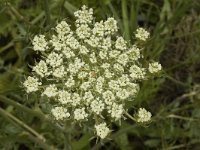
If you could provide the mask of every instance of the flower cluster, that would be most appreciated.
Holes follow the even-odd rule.
[[[149,112],[145,109],[144,108],[140,108],[138,111],[137,118],[137,122],[146,122],[150,121],[151,117],[152,116],[150,112]]]
[[[95,130],[97,135],[103,139],[112,131],[107,126],[110,122],[119,121],[124,118],[124,115],[127,110],[126,106],[128,101],[133,101],[139,90],[139,83],[147,77],[148,73],[157,73],[162,67],[157,63],[150,63],[149,68],[142,65],[139,60],[141,59],[141,48],[136,45],[131,45],[121,36],[117,36],[118,29],[117,22],[114,18],[108,18],[106,21],[94,22],[93,13],[93,9],[88,9],[85,5],[81,9],[74,13],[76,18],[75,25],[76,29],[73,31],[70,26],[66,21],[61,21],[54,29],[54,34],[50,37],[45,37],[45,35],[37,35],[32,42],[34,51],[41,51],[42,58],[33,68],[33,75],[28,77],[24,83],[27,93],[33,92],[37,92],[41,94],[41,99],[46,99],[52,107],[51,114],[55,119],[57,121],[61,121],[70,120],[78,122],[85,122],[93,120]],[[135,36],[144,41],[149,37],[149,33],[140,27]],[[142,109],[139,113],[138,118],[139,116],[138,122],[148,121],[151,116]]]

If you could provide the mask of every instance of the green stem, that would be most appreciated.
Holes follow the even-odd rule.
[[[49,25],[51,21],[50,12],[49,5],[49,1],[48,0],[44,0],[44,6],[46,18],[46,22],[48,26]]]
[[[32,133],[28,135],[31,135],[35,140],[39,141],[36,143],[39,143],[41,147],[46,147],[46,149],[51,150],[56,150],[52,147],[54,146],[50,146],[45,143],[46,139],[41,135],[33,129],[17,118],[8,112],[1,108],[0,109],[0,113],[3,117],[4,115],[6,119],[10,118],[12,120],[8,120],[12,123],[13,123],[13,121],[19,125],[20,126],[28,131],[28,133]],[[33,135],[35,136],[32,136]]]
[[[18,124],[27,130],[34,135],[39,139],[43,141],[46,141],[44,137],[31,128],[23,122],[11,114],[4,110],[5,109],[0,108],[0,112],[2,115],[7,116],[13,120]]]
[[[191,118],[182,116],[174,115],[175,114],[171,114],[166,117],[168,118],[173,118],[182,120],[193,121],[200,121],[199,119]]]
[[[56,123],[52,123],[52,121],[46,117],[43,113],[35,111],[29,108],[24,106],[17,102],[15,102],[15,101],[8,98],[4,96],[0,95],[0,101],[1,101],[10,105],[12,105],[19,109],[24,111],[28,113],[41,119],[41,121],[44,121],[50,123],[54,127],[60,131],[64,133],[68,134],[66,130],[65,130],[61,127],[60,126],[55,124]]]
[[[34,111],[24,106],[19,103],[8,98],[0,95],[0,101],[1,101],[10,105],[12,105],[19,109],[20,109],[34,116],[36,116],[43,120],[47,118],[41,113],[36,111]]]
[[[123,22],[125,35],[125,39],[129,41],[130,39],[129,23],[128,16],[127,5],[127,1],[126,0],[122,0],[122,12]]]
[[[138,121],[128,113],[126,112],[125,112],[125,115],[132,120],[136,122]]]
[[[11,5],[12,4],[8,2],[7,5],[10,9],[11,11],[18,19],[23,21],[30,25],[32,24],[25,18],[25,17],[20,14],[20,13],[16,8]]]

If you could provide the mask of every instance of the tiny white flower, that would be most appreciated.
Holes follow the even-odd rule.
[[[149,64],[149,68],[148,69],[150,73],[155,73],[161,70],[162,68],[161,64],[158,63],[158,62],[154,62]]]
[[[130,59],[135,61],[139,59],[141,57],[140,53],[140,49],[138,48],[134,45],[127,53]]]
[[[130,94],[129,93],[126,89],[120,89],[116,92],[116,96],[121,99],[123,100],[128,98]]]
[[[72,94],[67,91],[63,90],[62,90],[58,92],[58,99],[57,99],[59,103],[63,104],[63,105],[67,104],[71,104],[72,102],[71,95]]]
[[[119,72],[123,73],[124,71],[124,67],[118,63],[117,63],[113,65],[113,68],[118,72]]]
[[[63,66],[61,66],[59,67],[54,70],[52,75],[58,78],[63,78],[66,73],[65,71],[65,67]]]
[[[85,103],[87,106],[90,105],[91,101],[95,98],[94,97],[91,91],[86,91],[88,92],[85,92],[83,99],[85,102]]]
[[[48,73],[48,68],[46,62],[42,60],[37,64],[37,65],[33,67],[33,71],[34,71],[39,75],[42,77],[46,76],[44,75],[49,75],[50,73],[49,71]]]
[[[124,66],[128,63],[129,59],[128,55],[124,53],[124,54],[119,55],[118,60],[117,58],[117,62],[123,65]]]
[[[75,55],[71,48],[67,46],[63,47],[63,48],[62,52],[67,59],[69,59],[73,57],[75,57]]]
[[[91,23],[93,19],[93,9],[92,8],[88,9],[85,5],[83,5],[81,10],[76,11],[74,14],[74,15],[77,19],[76,22],[78,26],[80,24]]]
[[[109,53],[109,57],[112,58],[117,58],[118,56],[121,52],[117,50],[111,50]]]
[[[138,122],[147,122],[151,120],[151,116],[152,116],[150,112],[149,112],[145,109],[144,108],[140,108],[138,111],[137,118],[138,116],[137,121]]]
[[[75,85],[75,82],[72,76],[70,76],[65,84],[65,86],[69,88]]]
[[[101,100],[100,101],[98,97],[97,99],[92,101],[90,106],[92,111],[93,112],[98,115],[104,110],[105,106],[105,105]]]
[[[121,119],[124,111],[124,109],[122,104],[118,104],[114,103],[112,105],[107,108],[109,108],[108,112],[110,113],[111,117],[115,119],[116,120],[117,120]]]
[[[90,29],[88,25],[87,24],[83,24],[81,25],[76,29],[76,33],[79,38],[82,39],[88,38],[90,35]]]
[[[82,108],[78,108],[74,110],[74,119],[78,121],[80,120],[84,120],[87,119],[88,115],[86,112],[84,107]]]
[[[58,24],[57,24],[56,28],[56,32],[59,34],[66,34],[70,33],[71,29],[70,31],[70,26],[68,25],[66,21],[62,21]]]
[[[116,99],[114,94],[112,93],[113,92],[108,90],[106,91],[102,94],[102,96],[104,100],[107,105],[112,105],[113,101]]]
[[[129,73],[130,71],[130,76],[133,80],[144,79],[146,74],[146,70],[145,72],[144,68],[140,68],[140,67],[136,65],[132,65],[130,68]]]
[[[109,88],[111,88],[112,90],[116,90],[115,91],[120,89],[119,84],[120,83],[116,80],[110,80],[108,83]]]
[[[63,63],[62,54],[58,54],[54,52],[53,52],[49,54],[46,60],[46,63],[53,67],[57,67],[61,65]]]
[[[106,37],[105,39],[104,37],[101,47],[102,49],[107,50],[111,48],[112,44],[112,42],[111,37]]]
[[[81,98],[79,94],[77,93],[73,93],[72,96],[72,106],[76,106],[80,104],[81,100]]]
[[[26,89],[27,94],[28,93],[37,91],[39,86],[43,84],[40,82],[39,81],[37,78],[29,76],[25,81],[23,84]]]
[[[127,45],[126,47],[127,42],[125,41],[123,37],[118,37],[115,43],[115,45],[116,49],[123,50],[127,49]]]
[[[136,31],[135,37],[138,39],[139,39],[143,41],[145,41],[149,38],[150,34],[149,32],[142,28],[138,28]]]
[[[106,123],[101,123],[97,125],[95,125],[96,132],[98,136],[102,139],[103,139],[110,133],[110,129],[106,126]]]
[[[109,18],[104,22],[105,30],[105,34],[107,35],[111,35],[117,32],[118,31],[117,22],[115,19],[110,17],[111,18]]]
[[[92,31],[94,35],[96,35],[102,37],[104,36],[104,26],[103,21],[99,22],[96,22],[94,25],[94,27]]]
[[[44,91],[42,95],[46,95],[48,97],[54,97],[58,94],[57,87],[53,84],[54,85],[49,85]]]
[[[63,107],[57,107],[59,106],[55,107],[52,109],[51,110],[52,115],[53,115],[56,120],[63,120],[70,117],[70,114],[67,109]]]
[[[48,44],[46,40],[44,35],[36,35],[33,40],[32,42],[33,46],[33,49],[36,51],[46,51],[48,48]]]

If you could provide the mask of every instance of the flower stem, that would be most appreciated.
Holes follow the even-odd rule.
[[[129,114],[130,113],[125,112],[125,115],[132,120],[136,122],[136,119]]]
[[[46,139],[40,134],[36,131],[20,120],[13,115],[1,108],[0,109],[0,113],[3,117],[4,115],[6,119],[7,117],[11,119],[10,123],[11,122],[13,122],[13,121],[23,128],[25,129],[30,133],[32,133],[29,135],[33,135],[35,136],[31,136],[36,139],[38,140],[36,141],[41,141],[37,143],[40,144],[41,147],[45,147],[49,150],[54,150],[56,149],[52,147],[54,146],[50,146],[44,142],[46,142]]]

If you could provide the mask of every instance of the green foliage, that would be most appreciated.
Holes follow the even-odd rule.
[[[0,149],[5,150],[11,150],[26,149],[35,150],[44,149],[48,150],[53,149],[61,149],[65,150],[72,149],[76,150],[101,149],[119,149],[123,150],[142,149],[163,149],[167,150],[182,149],[199,149],[200,145],[200,75],[200,16],[200,2],[196,0],[126,0],[84,0],[80,1],[76,0],[57,0],[51,1],[46,0],[42,1],[30,0],[1,0],[0,3]],[[119,23],[120,31],[127,40],[134,41],[134,32],[138,26],[142,26],[151,31],[151,39],[143,51],[145,59],[152,58],[160,61],[163,67],[163,72],[161,76],[145,82],[141,85],[141,91],[136,99],[133,103],[138,106],[143,106],[152,112],[153,116],[152,123],[147,127],[141,127],[128,119],[122,122],[121,126],[113,124],[116,129],[111,136],[112,140],[106,140],[101,143],[96,144],[96,140],[89,134],[85,132],[81,132],[84,127],[74,126],[72,127],[67,125],[64,127],[54,123],[46,116],[42,113],[41,108],[37,102],[41,100],[36,97],[28,100],[26,95],[21,85],[26,75],[30,74],[30,67],[38,58],[37,54],[31,50],[31,40],[34,35],[48,30],[58,21],[64,18],[71,22],[75,19],[72,16],[73,12],[85,4],[95,9],[96,20],[105,18],[108,16],[114,16]],[[130,102],[131,113],[135,111]]]

